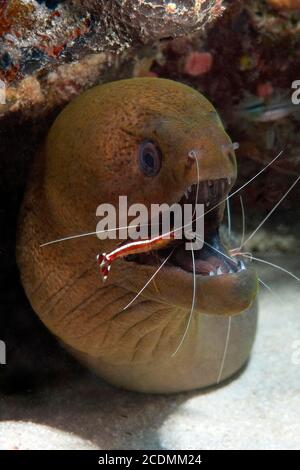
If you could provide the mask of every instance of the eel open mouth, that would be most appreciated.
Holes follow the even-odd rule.
[[[203,181],[198,184],[193,184],[187,189],[179,202],[182,206],[185,204],[191,204],[194,208],[196,203],[204,205],[204,242],[202,248],[193,250],[196,275],[205,276],[216,276],[224,274],[233,274],[246,269],[245,264],[236,258],[232,258],[222,242],[219,232],[219,228],[223,217],[224,206],[224,202],[231,188],[231,180],[226,178],[215,180]],[[176,239],[170,239],[164,247],[155,249],[155,244],[151,250],[125,256],[125,261],[149,265],[158,266],[165,261],[164,269],[170,266],[177,267],[187,272],[193,273],[193,259],[191,250],[186,248],[187,239],[184,238],[180,240]],[[194,218],[193,217],[192,226],[194,231],[196,227]]]

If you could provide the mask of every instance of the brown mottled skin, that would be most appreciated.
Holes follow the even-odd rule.
[[[257,281],[255,273],[250,269],[237,273],[212,277],[197,275],[196,305],[188,333],[178,353],[172,357],[184,333],[190,313],[193,290],[193,274],[176,267],[164,267],[128,310],[122,310],[149,279],[158,267],[119,260],[113,266],[107,282],[103,284],[99,276],[95,259],[97,253],[107,252],[116,246],[116,240],[100,240],[94,235],[41,247],[42,243],[66,236],[95,231],[98,220],[95,213],[99,204],[105,202],[117,205],[119,195],[128,195],[128,205],[135,203],[172,203],[180,200],[185,189],[197,179],[196,166],[189,163],[187,157],[190,149],[200,149],[202,156],[199,164],[201,180],[236,176],[236,164],[221,151],[221,145],[231,143],[212,105],[200,94],[187,86],[167,80],[152,78],[139,78],[110,83],[90,89],[70,103],[56,119],[34,164],[21,212],[17,255],[23,286],[34,309],[45,324],[77,356],[110,382],[125,388],[148,392],[173,392],[206,386],[217,382],[224,350],[229,316],[233,314],[230,339],[222,379],[232,375],[245,363],[251,350],[256,328],[256,299]],[[144,138],[155,140],[162,150],[163,158],[161,172],[153,178],[144,176],[137,163],[137,147]]]

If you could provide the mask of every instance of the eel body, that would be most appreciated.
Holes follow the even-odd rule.
[[[45,325],[81,360],[110,382],[124,388],[148,392],[176,392],[211,385],[230,376],[240,369],[249,356],[255,335],[257,312],[257,276],[251,267],[242,265],[231,258],[219,235],[226,198],[236,179],[236,162],[233,146],[212,104],[198,92],[180,83],[156,78],[136,78],[93,87],[68,104],[55,121],[34,161],[20,215],[17,254],[22,283],[33,308]],[[117,239],[100,239],[95,233],[98,221],[97,209],[101,203],[115,206],[119,222],[119,196],[127,196],[128,207],[140,203],[150,210],[153,204],[200,203],[211,210],[204,218],[204,246],[192,256],[183,243],[171,242],[156,249],[155,244],[148,249],[116,258],[105,284],[100,277],[95,255],[112,252],[120,245]],[[45,243],[73,235],[77,237],[42,246]],[[149,280],[164,262],[162,267],[150,283]],[[228,338],[225,361],[224,350]],[[142,288],[142,293],[131,303]]]

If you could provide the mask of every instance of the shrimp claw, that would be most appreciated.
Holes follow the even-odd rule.
[[[99,266],[99,270],[102,277],[104,283],[106,281],[111,267],[111,261],[105,252],[97,255],[96,259]]]

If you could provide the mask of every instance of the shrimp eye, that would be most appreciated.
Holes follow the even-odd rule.
[[[144,175],[150,177],[156,176],[159,172],[161,168],[162,159],[162,155],[161,151],[157,145],[153,141],[145,140],[140,144],[139,149],[138,157],[139,163],[140,168]]]

